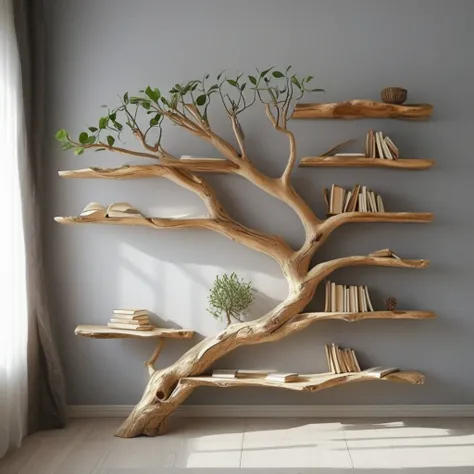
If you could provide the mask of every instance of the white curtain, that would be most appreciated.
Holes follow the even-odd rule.
[[[22,101],[20,64],[14,26],[12,7],[13,0],[0,0],[0,236],[0,458],[11,448],[19,446],[26,431],[27,385],[27,307],[25,255],[19,174],[19,156],[25,152],[26,143]]]

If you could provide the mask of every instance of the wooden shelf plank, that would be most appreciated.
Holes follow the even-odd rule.
[[[194,330],[184,329],[160,328],[156,328],[149,331],[124,330],[111,328],[107,326],[93,325],[78,325],[75,330],[75,334],[78,335],[91,338],[104,339],[129,338],[153,338],[158,337],[162,338],[185,339],[193,338]]]
[[[359,157],[335,156],[319,156],[317,157],[303,157],[299,163],[299,167],[377,167],[401,169],[416,170],[421,170],[431,168],[434,164],[434,160],[422,159],[406,159],[390,160],[377,158]]]
[[[334,214],[329,214],[328,218],[340,218],[352,223],[357,222],[412,222],[427,223],[432,222],[434,215],[433,213],[424,213],[402,212],[344,212],[346,213]]]
[[[297,104],[291,118],[298,119],[339,119],[374,118],[388,118],[411,119],[415,120],[428,118],[432,114],[433,106],[429,104],[407,104],[403,105],[387,104],[383,102],[356,99],[337,103],[307,103]]]
[[[208,376],[203,376],[189,377],[182,379],[182,382],[194,386],[213,386],[222,388],[235,387],[255,386],[281,388],[290,390],[308,392],[313,392],[329,388],[348,383],[367,381],[388,381],[401,382],[413,384],[424,384],[424,375],[416,371],[403,371],[395,372],[381,378],[375,378],[365,374],[365,371],[355,373],[333,374],[332,373],[310,374],[300,374],[300,380],[295,382],[287,383],[276,382],[264,379],[266,377],[226,379]]]
[[[228,173],[233,173],[237,168],[232,162],[225,160],[210,160],[203,159],[201,160],[189,160],[185,161],[177,160],[171,163],[167,163],[150,165],[126,165],[116,168],[103,168],[95,167],[72,170],[62,170],[58,172],[60,177],[69,178],[94,178],[117,179],[130,179],[161,176],[160,170],[164,168],[174,168],[186,170],[194,172],[215,173],[223,174]]]
[[[83,216],[69,216],[67,217],[54,217],[55,221],[62,224],[101,224],[116,225],[139,226],[146,226],[158,229],[169,228],[203,227],[208,218],[176,218],[142,217],[114,217],[98,218]],[[425,213],[395,212],[387,213],[363,212],[350,212],[330,216],[333,218],[341,216],[342,219],[348,219],[348,222],[418,222],[427,223],[433,221],[433,213]]]
[[[302,313],[292,320],[292,322],[296,323],[307,320],[321,321],[328,320],[341,320],[347,322],[355,322],[365,320],[394,319],[413,320],[423,320],[435,318],[435,313],[427,311],[374,311],[372,312],[318,312]]]

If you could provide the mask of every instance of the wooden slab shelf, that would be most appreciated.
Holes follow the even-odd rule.
[[[328,214],[328,218],[334,218],[347,219],[350,223],[359,222],[410,222],[427,223],[432,222],[434,217],[433,213],[422,213],[400,212],[344,212],[346,213],[334,214]]]
[[[306,320],[324,321],[325,320],[339,320],[347,322],[355,322],[365,320],[382,320],[393,319],[416,320],[435,319],[435,313],[426,311],[374,311],[372,312],[319,312],[303,313],[294,319],[294,323]]]
[[[241,378],[229,379],[204,376],[189,377],[182,379],[183,383],[193,386],[211,386],[223,388],[253,386],[280,388],[297,391],[308,392],[315,392],[321,390],[330,388],[347,383],[379,380],[386,381],[401,382],[413,384],[424,384],[424,375],[416,371],[403,371],[395,372],[381,378],[375,378],[366,374],[362,371],[357,373],[334,374],[332,373],[310,374],[301,374],[299,381],[288,383],[275,382],[267,380],[263,377],[259,378]]]
[[[431,168],[434,164],[434,160],[422,159],[406,159],[390,160],[377,158],[359,157],[335,156],[320,156],[316,157],[306,157],[302,158],[299,164],[299,167],[376,167],[402,169],[413,170],[421,170]]]
[[[428,118],[431,114],[433,110],[433,106],[428,104],[412,104],[398,105],[368,100],[357,99],[336,103],[307,103],[297,104],[293,113],[292,118],[297,119],[345,119],[368,118],[393,118],[419,120]]]
[[[75,330],[75,334],[86,337],[100,339],[133,338],[158,338],[185,339],[191,339],[194,335],[194,331],[186,329],[158,328],[148,331],[124,330],[111,328],[107,326],[93,325],[79,325]]]

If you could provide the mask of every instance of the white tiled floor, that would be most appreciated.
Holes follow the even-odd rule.
[[[146,474],[160,467],[231,467],[238,468],[259,467],[318,468],[317,473],[339,474],[350,470],[354,473],[389,474],[390,469],[416,474],[461,474],[474,473],[474,418],[458,419],[428,419],[384,420],[370,419],[334,420],[302,418],[253,418],[177,419],[172,421],[169,433],[162,437],[125,440],[112,437],[122,419],[74,419],[65,430],[38,433],[26,439],[22,448],[10,454],[0,462],[0,474],[104,474],[127,468],[141,470],[133,472]]]

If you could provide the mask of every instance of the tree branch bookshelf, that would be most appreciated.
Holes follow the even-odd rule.
[[[215,85],[209,86],[208,76],[174,87],[166,99],[158,89],[148,86],[140,96],[134,97],[124,94],[121,104],[99,120],[98,127],[90,127],[75,140],[63,129],[56,136],[63,144],[63,149],[76,148],[76,155],[88,150],[102,150],[154,161],[147,165],[125,165],[118,168],[90,168],[60,171],[59,176],[67,178],[128,179],[153,177],[167,179],[200,197],[208,210],[206,217],[170,218],[135,216],[92,218],[88,216],[57,217],[56,221],[63,224],[106,224],[149,227],[155,229],[173,229],[196,228],[217,232],[251,249],[268,255],[278,263],[288,284],[288,296],[272,310],[258,319],[228,325],[226,329],[199,342],[168,367],[156,371],[153,365],[161,351],[164,338],[192,338],[193,330],[154,329],[151,333],[126,333],[101,326],[78,326],[75,334],[95,338],[158,338],[159,344],[146,365],[150,373],[150,379],[142,398],[117,433],[121,437],[164,434],[167,419],[197,386],[233,387],[238,386],[262,386],[312,392],[347,383],[374,380],[368,373],[320,374],[303,374],[297,382],[280,384],[256,377],[249,379],[222,380],[204,375],[214,362],[240,346],[276,342],[319,321],[336,320],[350,323],[366,320],[428,320],[435,316],[432,311],[304,312],[319,286],[333,271],[350,266],[380,266],[405,269],[424,269],[430,264],[427,260],[394,258],[368,255],[342,257],[312,265],[312,258],[331,234],[342,225],[353,222],[390,222],[427,223],[432,221],[434,214],[402,212],[348,212],[324,218],[318,217],[293,186],[291,175],[297,163],[296,137],[287,127],[289,118],[360,118],[364,117],[420,119],[429,117],[433,108],[429,104],[397,106],[369,101],[350,101],[338,104],[300,104],[292,111],[292,104],[308,92],[311,76],[301,78],[287,69],[283,72],[270,68],[246,77],[240,75],[233,79],[218,74]],[[239,223],[230,216],[211,187],[201,175],[208,173],[236,174],[271,196],[287,204],[299,217],[305,232],[304,243],[294,250],[281,236],[262,232]],[[251,161],[238,115],[256,101],[260,101],[273,128],[287,138],[289,147],[288,161],[282,175],[276,178],[262,173]],[[161,145],[161,124],[165,119],[212,146],[223,159],[179,160]],[[432,160],[399,160],[390,164],[382,160],[324,157],[308,157],[302,159],[299,166],[379,166],[409,170],[430,168]],[[212,98],[219,96],[227,112],[234,137],[230,141],[214,131],[207,115],[207,108]],[[425,380],[420,372],[399,370],[386,376],[380,380],[420,384]],[[116,146],[116,137],[126,125],[143,148],[141,152]],[[146,113],[151,126],[146,130],[142,129],[134,118],[139,111]],[[244,92],[248,83],[253,99],[245,101]],[[227,87],[238,97],[216,93]],[[154,142],[150,136],[150,130],[155,132]],[[100,133],[109,133],[104,141]],[[275,93],[282,100],[273,100]],[[120,116],[127,124],[120,123]]]

